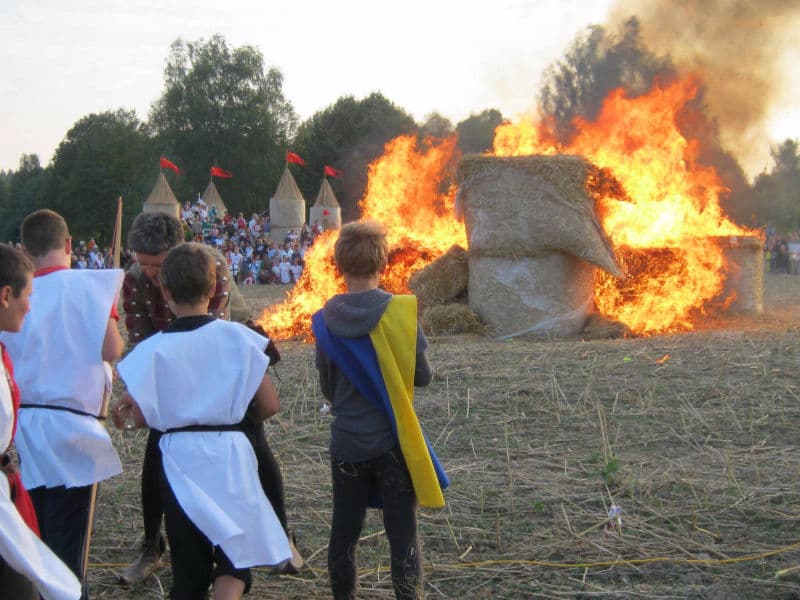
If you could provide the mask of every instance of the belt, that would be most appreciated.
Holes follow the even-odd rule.
[[[55,405],[49,405],[25,403],[21,403],[19,407],[22,408],[35,408],[40,409],[64,411],[83,416],[88,416],[100,420],[106,420],[106,416],[102,416],[72,408]]]

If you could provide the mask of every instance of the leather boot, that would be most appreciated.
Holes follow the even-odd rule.
[[[165,549],[165,542],[163,536],[159,536],[158,542],[143,542],[140,556],[132,563],[118,574],[119,579],[121,583],[132,586],[138,584],[149,576],[161,563],[161,557]]]

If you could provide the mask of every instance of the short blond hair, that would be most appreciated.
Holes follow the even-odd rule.
[[[341,273],[358,277],[371,276],[383,270],[387,264],[389,248],[386,227],[377,221],[369,220],[365,221],[348,223],[342,227],[334,249],[334,256],[337,267]]]

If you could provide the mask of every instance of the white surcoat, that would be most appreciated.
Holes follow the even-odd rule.
[[[231,425],[240,423],[265,374],[269,361],[264,352],[268,340],[240,324],[216,319],[194,330],[179,332],[160,332],[139,343],[117,366],[120,375],[142,412],[148,426],[162,431],[194,425]],[[255,453],[249,439],[241,431],[195,431],[167,433],[160,440],[165,475],[181,507],[194,524],[216,545],[220,546],[237,568],[277,564],[291,557],[288,540],[260,484]]]
[[[45,600],[74,600],[81,596],[81,585],[70,569],[34,534],[23,520],[12,501],[7,477],[0,472],[0,555],[8,565],[33,583]],[[13,405],[4,367],[0,362],[0,438],[0,453],[4,452],[10,444],[13,425]]]
[[[94,271],[61,270],[34,278],[30,312],[26,317],[20,332],[0,334],[12,358],[23,405],[57,406],[88,414],[77,414],[69,411],[29,407],[20,409],[16,441],[22,467],[22,478],[26,488],[66,486],[73,487],[90,485],[122,472],[121,463],[103,423],[94,417],[100,413],[104,395],[110,389],[111,369],[102,359],[102,346],[112,306],[116,304],[124,273],[118,269]]]

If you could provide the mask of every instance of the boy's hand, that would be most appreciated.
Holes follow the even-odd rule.
[[[125,392],[115,405],[111,411],[111,417],[114,424],[118,429],[130,429],[131,427],[129,423],[127,423],[126,415],[130,415],[132,413],[134,406],[134,402],[132,397],[129,393]]]
[[[249,328],[259,334],[268,339],[268,343],[264,353],[270,358],[270,366],[277,364],[281,358],[280,353],[270,336],[266,332],[263,327],[253,320],[251,319],[244,324]]]

